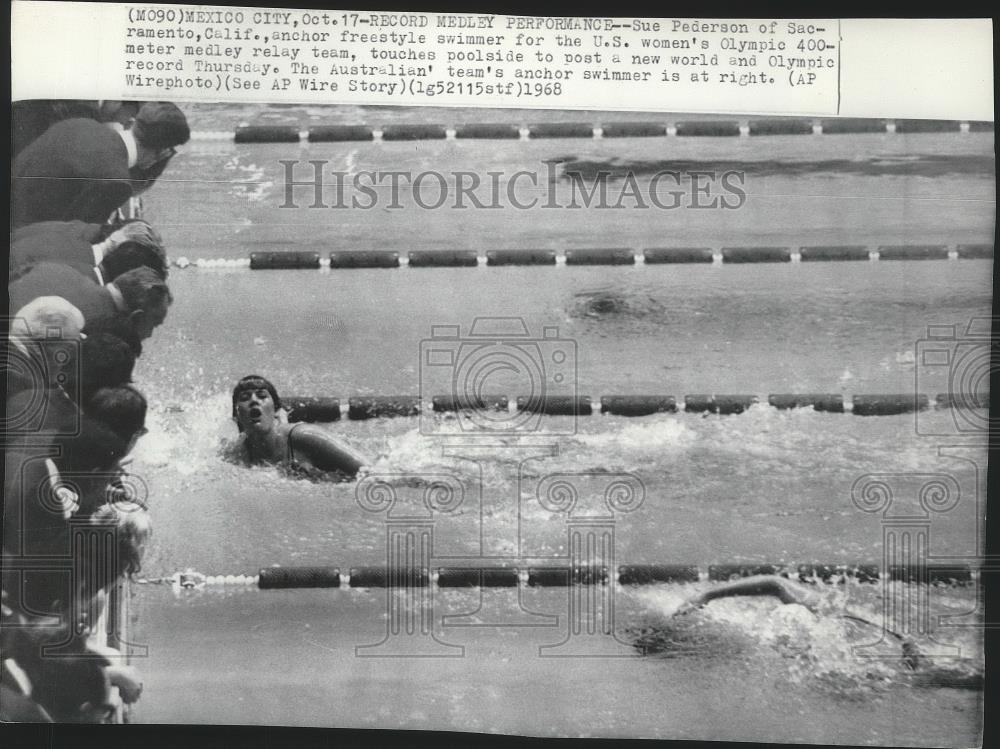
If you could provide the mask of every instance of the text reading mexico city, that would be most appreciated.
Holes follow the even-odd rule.
[[[380,13],[215,10],[137,7],[130,9],[125,82],[132,87],[185,88],[213,88],[211,75],[233,75],[232,87],[253,90],[268,88],[261,76],[282,75],[269,81],[270,90],[339,91],[338,77],[354,76],[343,82],[347,91],[391,94],[400,85],[384,78],[427,77],[440,52],[420,45],[444,46],[448,78],[502,78],[508,74],[522,81],[566,81],[579,75],[581,80],[644,81],[681,82],[686,75],[676,69],[632,71],[606,67],[573,70],[559,65],[613,65],[630,59],[636,65],[646,59],[632,50],[621,32],[680,34],[723,34],[718,47],[735,55],[767,54],[771,67],[812,68],[830,66],[831,60],[810,60],[785,54],[786,42],[772,37],[777,33],[808,35],[816,30],[793,22],[711,22],[688,19],[665,22],[637,19],[624,23],[612,18],[429,15]],[[641,39],[643,48],[684,52],[669,63],[688,69],[692,82],[711,80],[705,67],[718,65],[718,54],[708,54],[708,40],[665,36]],[[720,71],[713,76],[719,83],[743,86],[768,80]],[[150,72],[206,74],[177,79],[150,76]],[[479,63],[516,65],[511,69],[474,67]],[[748,64],[742,57],[733,57],[726,62],[735,66]],[[553,43],[560,49],[557,54],[538,48]],[[367,53],[371,62],[357,62],[358,51]],[[187,42],[184,46],[163,43],[172,40]]]

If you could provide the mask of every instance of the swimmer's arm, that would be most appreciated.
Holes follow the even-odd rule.
[[[310,425],[303,425],[293,431],[289,437],[294,451],[305,456],[315,468],[325,471],[335,470],[356,475],[363,467],[370,466],[372,462],[348,446],[336,440],[326,432]]]
[[[683,614],[700,607],[715,599],[727,597],[742,596],[774,596],[786,604],[796,603],[805,606],[811,610],[815,607],[806,600],[805,596],[798,592],[788,580],[780,577],[768,575],[750,577],[720,585],[687,601],[678,609],[677,614]]]
[[[797,603],[816,613],[816,606],[806,598],[808,594],[798,589],[791,581],[778,576],[760,575],[722,584],[685,602],[675,611],[674,615],[684,615],[718,598],[741,596],[775,596],[786,604]],[[914,641],[896,632],[883,624],[876,623],[849,609],[842,617],[878,628],[899,640],[902,644],[904,662],[912,669],[917,669],[920,665],[923,657]]]

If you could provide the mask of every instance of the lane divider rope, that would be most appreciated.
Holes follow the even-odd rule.
[[[823,135],[880,133],[903,134],[991,132],[995,123],[986,121],[932,120],[892,120],[843,118],[814,120],[810,119],[784,118],[780,119],[753,119],[744,124],[734,120],[659,122],[612,122],[598,125],[576,122],[542,123],[526,126],[510,123],[470,123],[448,127],[436,124],[388,124],[381,126],[353,125],[314,125],[302,131],[298,125],[257,125],[242,123],[233,131],[192,131],[191,136],[194,141],[224,140],[240,143],[301,143],[367,141],[398,141],[470,139],[502,140],[557,139],[604,139],[646,137],[753,137],[787,135]]]
[[[399,252],[383,250],[332,251],[326,258],[316,251],[263,251],[251,253],[249,258],[188,259],[185,255],[171,261],[176,268],[249,268],[255,270],[307,270],[469,267],[534,266],[578,266],[710,264],[714,265],[870,261],[917,261],[971,259],[993,259],[994,245],[990,243],[956,244],[952,250],[948,245],[882,245],[872,248],[861,245],[802,246],[795,250],[789,247],[724,247],[717,251],[706,247],[670,247],[648,248],[639,252],[627,247],[567,249],[559,255],[555,250],[532,249],[511,249],[489,250],[482,256],[475,250],[411,251],[402,257]]]
[[[418,395],[379,395],[353,396],[346,398],[319,396],[291,396],[283,398],[290,422],[334,422],[342,419],[361,420],[376,418],[417,416],[430,413],[445,414],[484,412],[516,414],[543,414],[551,416],[590,416],[597,413],[629,417],[678,412],[726,415],[741,414],[762,402],[756,394],[687,394],[680,401],[673,395],[603,395],[596,406],[590,396],[570,395],[530,395],[513,398],[502,394],[453,394],[432,396],[429,402]],[[989,409],[989,394],[977,393],[938,393],[932,401],[928,395],[910,393],[856,394],[847,402],[844,395],[835,393],[771,394],[766,399],[767,406],[782,410],[812,407],[816,412],[851,413],[857,416],[878,416],[897,415],[929,410],[958,409]]]
[[[612,582],[622,585],[642,585],[672,583],[720,582],[756,575],[778,575],[809,583],[842,584],[849,580],[860,583],[878,583],[883,577],[880,564],[781,564],[717,564],[713,565],[645,564],[620,565],[613,574],[604,566],[539,566],[415,567],[364,566],[352,567],[345,573],[335,566],[273,566],[260,569],[257,575],[206,575],[190,569],[160,578],[140,578],[135,581],[141,584],[169,584],[180,589],[224,586],[235,588],[255,586],[260,589],[327,588],[376,588],[411,587],[466,588],[565,587],[573,585],[606,585]],[[968,564],[919,564],[890,566],[887,579],[904,583],[964,586],[976,583],[980,576],[979,568]]]

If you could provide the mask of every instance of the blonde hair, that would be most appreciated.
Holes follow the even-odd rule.
[[[142,557],[153,531],[148,511],[140,504],[129,501],[117,501],[100,506],[90,517],[91,524],[102,526],[113,526],[116,534],[118,559],[116,567],[118,575],[131,575],[140,571]]]

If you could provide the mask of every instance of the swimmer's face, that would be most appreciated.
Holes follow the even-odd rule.
[[[237,396],[236,411],[236,418],[243,431],[271,432],[277,423],[275,403],[266,388],[253,388],[241,391]]]

